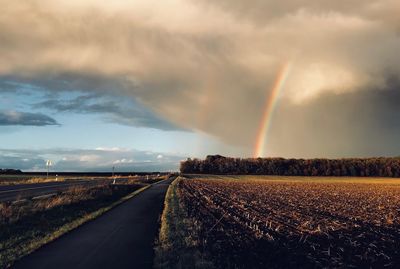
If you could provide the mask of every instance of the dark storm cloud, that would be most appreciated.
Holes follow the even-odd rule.
[[[46,115],[39,113],[22,112],[16,111],[4,110],[0,111],[0,126],[18,125],[27,126],[40,126],[55,125],[59,125],[59,123],[54,119]]]
[[[45,0],[0,1],[4,8],[0,14],[0,75],[18,80],[36,81],[38,86],[46,89],[51,101],[58,92],[74,90],[85,92],[90,95],[118,96],[136,101],[166,121],[183,128],[204,132],[232,145],[244,145],[247,149],[242,155],[250,153],[259,128],[266,99],[270,94],[282,64],[290,62],[293,66],[284,86],[279,114],[271,130],[272,147],[277,155],[342,155],[368,153],[380,154],[385,146],[372,148],[370,140],[381,132],[395,148],[397,144],[392,138],[399,134],[397,128],[387,129],[395,121],[387,113],[390,101],[381,91],[387,89],[387,77],[391,74],[400,74],[399,0],[305,1],[233,0],[209,1],[177,0],[93,1],[61,0],[56,2]],[[108,116],[144,126],[151,126],[153,119],[148,122],[147,113],[142,114],[133,108],[121,111],[112,101],[97,104],[85,102],[75,109],[73,102],[60,102],[61,108],[82,112],[111,110]],[[360,114],[361,119],[350,121],[357,113],[353,111],[355,106],[367,114]],[[377,123],[385,121],[388,116],[391,124],[376,128]],[[361,133],[369,139],[361,139]],[[356,102],[366,103],[364,107]]]
[[[28,94],[30,89],[45,94],[44,101],[32,105],[32,109],[48,109],[58,112],[70,112],[91,114],[95,113],[100,114],[104,114],[105,121],[120,124],[139,127],[145,127],[169,131],[187,131],[187,129],[180,127],[159,115],[153,111],[147,106],[138,101],[137,98],[129,93],[136,87],[134,83],[121,77],[117,78],[113,77],[105,77],[92,74],[87,74],[83,73],[70,73],[49,75],[45,78],[6,76],[0,77],[0,85],[7,85],[9,92],[17,92],[17,90],[23,90]],[[64,99],[59,93],[78,95],[76,98]],[[113,92],[119,93],[114,95],[109,94]]]
[[[50,99],[34,104],[31,108],[44,108],[59,112],[70,112],[88,114],[98,114],[105,115],[104,120],[111,123],[140,127],[152,128],[167,131],[185,130],[171,123],[150,111],[148,108],[136,102],[130,98],[125,98],[108,96],[93,95],[81,95],[75,98],[67,100],[54,99]]]
[[[17,85],[14,84],[2,79],[0,79],[0,92],[2,93],[13,92],[17,92],[18,90],[18,89]]]
[[[336,94],[328,93],[324,94],[318,99],[309,101],[306,105],[298,105],[291,103],[281,103],[274,119],[269,144],[270,154],[291,157],[355,157],[400,156],[400,84],[397,79],[389,79],[387,88],[379,89],[369,89],[342,94]]]

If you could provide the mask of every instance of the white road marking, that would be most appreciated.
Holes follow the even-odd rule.
[[[81,185],[89,182],[80,182],[78,183],[72,183],[64,184],[49,186],[45,186],[29,188],[21,189],[10,190],[4,191],[0,191],[0,194],[7,193],[18,192],[32,190],[38,189],[42,189],[56,187],[60,187],[76,185]]]

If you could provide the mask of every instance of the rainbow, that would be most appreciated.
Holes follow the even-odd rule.
[[[266,101],[262,119],[260,123],[259,129],[257,133],[257,138],[254,150],[254,158],[260,157],[264,156],[265,152],[264,152],[273,115],[283,88],[291,70],[292,63],[289,61],[282,66],[279,72],[274,84],[271,92]]]

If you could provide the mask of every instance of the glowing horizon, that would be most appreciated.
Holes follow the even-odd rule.
[[[281,68],[275,81],[271,92],[266,101],[265,107],[260,125],[259,131],[257,133],[257,138],[254,150],[254,155],[253,153],[254,158],[263,157],[265,153],[265,146],[268,139],[268,135],[272,120],[273,115],[283,88],[291,70],[292,64],[289,60]]]

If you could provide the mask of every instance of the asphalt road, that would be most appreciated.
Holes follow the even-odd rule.
[[[159,225],[159,217],[162,211],[165,195],[169,185],[173,179],[169,180],[160,182],[120,205],[98,218],[76,229],[24,258],[15,264],[13,268],[69,269],[71,268],[75,269],[84,268],[86,269],[97,268],[152,268],[154,256],[153,243],[158,233]]]
[[[112,182],[109,180],[102,179],[98,180],[84,180],[74,181],[53,182],[30,184],[4,185],[0,185],[0,202],[13,201],[28,198],[45,195],[51,194],[66,190],[73,186],[92,186],[98,184],[102,184],[108,182]]]

